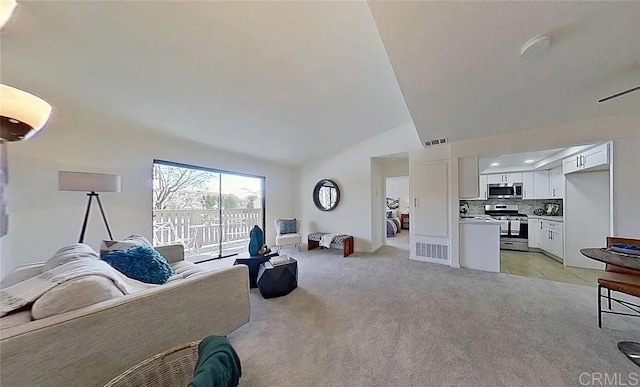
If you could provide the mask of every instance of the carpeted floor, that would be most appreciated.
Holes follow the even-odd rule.
[[[630,373],[640,373],[640,369],[618,352],[615,344],[621,340],[640,340],[639,320],[605,316],[605,329],[598,330],[596,320],[596,288],[515,276],[460,269],[408,260],[406,251],[386,246],[373,255],[357,254],[345,259],[339,250],[290,252],[299,261],[299,287],[286,297],[264,300],[256,289],[251,292],[251,321],[228,336],[242,359],[241,386],[579,386],[582,373],[618,373],[626,381]]]

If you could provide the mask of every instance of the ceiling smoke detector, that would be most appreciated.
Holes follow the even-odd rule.
[[[551,42],[551,38],[547,35],[540,35],[531,39],[524,44],[521,48],[520,53],[522,57],[526,59],[535,57],[540,55],[547,50]]]

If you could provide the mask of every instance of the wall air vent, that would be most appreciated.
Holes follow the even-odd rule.
[[[434,145],[443,144],[447,142],[447,139],[445,138],[441,139],[438,139],[430,141],[426,141],[425,144],[425,146],[429,146]]]
[[[443,260],[449,260],[448,249],[448,245],[435,244],[418,242],[416,244],[416,256],[419,257],[429,258]]]

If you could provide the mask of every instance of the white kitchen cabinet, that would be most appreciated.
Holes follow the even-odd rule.
[[[549,189],[550,193],[549,197],[554,198],[564,198],[564,176],[563,172],[562,167],[557,167],[549,171]]]
[[[586,170],[610,164],[609,163],[609,144],[604,144],[589,150],[583,152],[583,169]]]
[[[514,173],[489,174],[487,174],[489,184],[502,183],[521,183],[523,178],[523,173],[518,172]]]
[[[565,174],[567,174],[579,171],[581,166],[580,163],[581,160],[578,154],[574,156],[570,157],[563,160],[562,166],[564,175]]]
[[[412,235],[420,235],[438,237],[449,237],[449,225],[448,162],[417,163],[413,168],[411,177],[413,201],[412,205],[411,222],[411,231]]]
[[[551,230],[551,253],[555,255],[560,258],[564,259],[563,240],[563,230]]]
[[[522,176],[522,181],[523,185],[522,192],[523,199],[535,199],[534,191],[535,191],[534,175],[533,172],[524,172],[520,175]]]
[[[486,175],[488,184],[504,183],[505,181],[505,175],[503,174],[488,174],[490,175]]]
[[[487,188],[488,182],[487,175],[480,175],[479,178],[479,190],[480,196],[479,194],[479,199],[487,199],[488,191],[487,193]]]
[[[541,233],[539,239],[539,248],[546,252],[551,254],[557,258],[564,259],[564,251],[563,228],[563,223],[553,221],[541,220]]]
[[[534,178],[534,199],[546,199],[550,197],[549,184],[549,170],[539,170],[533,172]]]
[[[603,144],[587,150],[577,155],[564,159],[562,165],[563,174],[586,171],[604,167],[609,164],[609,144]]]
[[[523,174],[519,172],[515,173],[509,173],[505,174],[507,183],[522,183],[523,181]]]
[[[541,221],[540,219],[528,219],[528,244],[529,248],[540,248]]]
[[[464,199],[471,199],[480,197],[479,186],[479,178],[478,159],[477,155],[472,157],[458,158],[458,190],[459,198]]]

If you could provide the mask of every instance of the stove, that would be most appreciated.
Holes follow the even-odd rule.
[[[485,205],[485,214],[500,222],[500,248],[504,250],[528,251],[528,219],[527,215],[518,212],[518,205],[496,204],[498,205]]]

